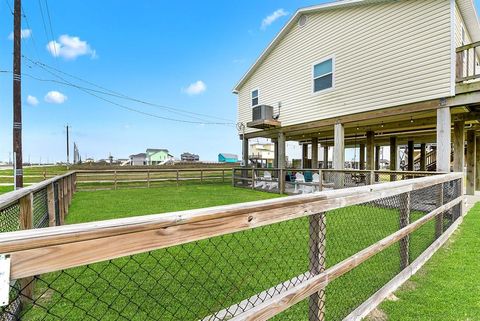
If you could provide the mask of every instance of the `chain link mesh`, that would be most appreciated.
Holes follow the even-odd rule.
[[[18,230],[20,227],[19,215],[20,211],[18,202],[15,203],[10,205],[0,210],[0,232],[9,232]]]
[[[33,292],[25,291],[26,282],[12,284],[12,299],[10,305],[1,309],[0,315],[5,319],[46,320],[225,320],[238,315],[296,286],[388,236],[462,194],[459,180],[377,200],[305,217],[185,244],[37,276],[32,280]],[[273,320],[300,320],[311,321],[342,320],[414,260],[460,216],[459,205],[433,219],[412,233],[333,281],[324,289],[276,316]],[[21,302],[21,310],[16,306]]]
[[[34,228],[48,227],[49,225],[48,207],[47,188],[38,191],[33,194],[33,224]]]

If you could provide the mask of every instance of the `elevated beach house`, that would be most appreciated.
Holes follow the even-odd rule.
[[[480,84],[479,79],[480,28],[473,0],[346,0],[299,9],[235,86],[234,92],[238,97],[238,121],[241,125],[240,137],[243,141],[243,160],[248,162],[248,139],[260,137],[272,138],[275,143],[275,168],[285,168],[285,140],[297,141],[304,145],[304,151],[311,149],[310,161],[302,163],[318,167],[318,148],[327,148],[323,155],[328,158],[328,146],[333,149],[333,168],[342,169],[345,163],[345,147],[352,147],[358,143],[366,155],[361,161],[361,168],[372,169],[379,166],[379,146],[390,146],[390,169],[398,169],[397,154],[398,145],[409,145],[409,166],[413,169],[413,150],[420,149],[422,170],[427,169],[425,144],[435,146],[436,155],[430,159],[437,171],[463,171],[465,136],[467,141],[467,182],[469,191],[475,190],[476,139],[480,114]],[[451,165],[452,149],[454,161]]]

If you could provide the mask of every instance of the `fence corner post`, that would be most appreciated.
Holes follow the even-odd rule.
[[[21,230],[32,229],[34,224],[33,219],[33,193],[30,193],[25,196],[19,199],[19,216],[20,228]],[[33,294],[34,296],[34,277],[30,276],[19,280],[20,284],[21,302],[28,305],[29,301],[34,301]]]
[[[326,212],[319,213],[309,216],[309,272],[313,275],[317,275],[325,271],[326,267]],[[325,287],[316,292],[309,297],[309,321],[325,321]]]

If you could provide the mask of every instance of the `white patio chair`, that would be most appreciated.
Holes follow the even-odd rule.
[[[266,188],[268,188],[270,190],[278,188],[278,181],[277,183],[273,177],[272,179],[272,175],[271,172],[267,171],[264,172],[264,177],[266,181]]]
[[[304,190],[305,185],[301,184],[306,182],[303,174],[299,173],[296,173],[295,178],[294,187],[295,185],[294,192],[295,193],[303,192]],[[299,186],[300,184],[300,188]]]
[[[320,175],[318,173],[314,173],[312,176],[312,184],[315,186],[312,186],[313,191],[319,191],[320,189],[320,182],[321,184]]]

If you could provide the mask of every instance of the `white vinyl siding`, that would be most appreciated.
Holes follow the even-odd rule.
[[[251,88],[262,87],[262,104],[275,106],[281,101],[282,109],[280,121],[286,126],[432,99],[451,96],[451,47],[450,0],[404,0],[326,10],[308,15],[306,24],[300,28],[295,22],[291,28],[252,74],[242,85],[238,93],[238,121],[246,123],[251,121]],[[312,65],[334,53],[335,57],[334,69],[335,88],[320,95],[312,94]],[[256,131],[247,127],[247,132]]]

